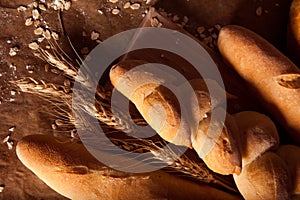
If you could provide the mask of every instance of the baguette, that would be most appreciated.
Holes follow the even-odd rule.
[[[282,147],[281,145],[277,152],[280,157],[285,161],[289,169],[290,174],[292,178],[293,185],[292,190],[292,195],[299,195],[300,198],[300,147],[292,145],[283,145]]]
[[[233,175],[236,184],[239,190],[243,196],[246,200],[282,200],[289,199],[289,195],[290,183],[287,167],[283,160],[279,156],[272,152],[266,152],[248,165],[244,166],[240,175]]]
[[[31,135],[24,138],[18,143],[16,151],[19,158],[25,166],[31,170],[49,186],[60,194],[72,199],[83,199],[87,200],[92,199],[125,200],[134,199],[183,199],[221,199],[236,200],[241,198],[204,184],[198,184],[169,174],[160,170],[158,171],[145,174],[133,175],[113,170],[108,168],[98,161],[86,150],[82,144],[74,143],[64,143],[57,141],[53,136],[39,135]]]
[[[300,65],[300,0],[293,0],[293,1],[290,8],[289,20],[287,36],[287,48],[290,56],[297,65]]]
[[[139,60],[125,60],[112,67],[110,71],[110,79],[113,86],[134,103],[137,108],[146,121],[162,138],[177,145],[183,145],[191,148],[191,137],[190,128],[187,120],[182,117],[179,103],[175,95],[167,88],[162,85],[165,81],[163,78],[159,78],[156,74],[149,72],[148,73],[138,69],[132,69],[147,62]],[[167,79],[176,78],[171,76]]]
[[[300,125],[299,121],[300,117],[300,90],[300,69],[268,42],[253,32],[242,27],[231,25],[223,28],[220,32],[218,42],[218,46],[221,53],[224,58],[238,73],[248,84],[254,92],[255,95],[259,97],[265,107],[287,130],[288,133],[300,144]]]
[[[242,162],[243,166],[247,165],[265,152],[269,150],[277,149],[279,144],[279,136],[275,125],[271,119],[265,115],[257,112],[251,111],[246,111],[238,113],[233,115],[239,129],[240,135],[240,149],[242,156]]]

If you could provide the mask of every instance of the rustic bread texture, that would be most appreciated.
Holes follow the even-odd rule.
[[[232,132],[238,132],[235,122],[231,116],[227,113],[225,120],[224,125],[222,121],[212,121],[210,115],[199,123],[199,128],[196,134],[192,136],[192,143],[193,147],[209,168],[215,172],[221,174],[226,175],[235,173],[240,175],[242,163],[241,155],[238,146],[236,135],[238,134]],[[210,151],[206,155],[202,155],[202,149],[205,143],[210,140],[212,144]],[[221,128],[222,133],[219,133],[215,130]],[[208,135],[208,130],[211,129],[210,135]],[[215,109],[221,109],[220,107]],[[205,151],[208,149],[203,150]]]
[[[299,146],[291,145],[283,145],[282,147],[281,145],[277,152],[280,157],[285,161],[289,169],[290,175],[291,175],[291,179],[293,183],[292,192],[293,195],[299,195],[300,198],[300,148]]]
[[[150,126],[164,139],[175,144],[191,147],[191,135],[189,126],[187,120],[182,117],[180,105],[175,95],[167,88],[162,85],[165,81],[161,78],[157,77],[157,74],[148,73],[138,69],[135,70],[134,68],[145,63],[145,61],[133,60],[126,60],[119,63],[111,68],[110,73],[110,78],[112,83],[116,88],[120,92],[133,102],[141,114]]]
[[[146,174],[132,175],[110,169],[105,166],[89,154],[82,144],[59,142],[53,136],[39,135],[32,135],[26,137],[17,144],[17,154],[20,160],[31,170],[48,185],[56,191],[65,196],[72,199],[119,199],[117,200],[142,199],[224,199],[235,200],[240,198],[207,185],[197,184],[166,173],[162,171],[158,171]]]
[[[275,125],[271,119],[267,116],[263,114],[257,112],[251,111],[245,111],[243,112],[237,113],[233,115],[238,126],[241,140],[240,145],[240,149],[242,156],[242,162],[243,166],[244,166],[250,163],[265,152],[271,149],[276,149],[279,144],[279,136]]]
[[[234,179],[237,186],[239,190],[243,196],[246,200],[280,200],[289,199],[289,195],[290,183],[288,171],[287,167],[283,160],[279,156],[274,153],[270,152],[266,152],[255,160],[246,166],[244,166],[240,175],[234,175]]]
[[[225,60],[230,63],[239,74],[250,86],[266,108],[287,130],[294,139],[300,144],[300,125],[299,121],[300,117],[300,109],[295,109],[300,107],[300,69],[268,42],[253,32],[242,27],[231,25],[223,28],[219,34],[218,45],[221,53]]]
[[[293,0],[293,1],[290,8],[289,20],[287,36],[287,46],[289,53],[289,55],[297,65],[300,65],[300,0]]]

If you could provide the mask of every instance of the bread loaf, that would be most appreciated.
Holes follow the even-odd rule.
[[[271,119],[267,116],[263,114],[257,112],[251,111],[246,111],[238,113],[233,115],[236,122],[238,126],[240,135],[240,149],[242,156],[242,162],[243,166],[247,165],[265,152],[272,149],[276,149],[279,144],[279,136],[275,125]]]
[[[235,123],[231,115],[227,114],[224,124],[223,124],[222,120],[218,120],[212,121],[209,113],[208,117],[202,120],[199,124],[199,128],[195,135],[192,135],[192,143],[193,147],[198,154],[203,160],[210,169],[217,173],[225,175],[232,174],[240,174],[241,170],[242,163],[241,156],[238,146],[237,138],[233,136],[237,135],[238,130]],[[207,151],[207,149],[202,150],[203,146],[206,148],[210,148],[208,153],[203,155],[203,151]],[[222,112],[221,108],[216,108],[215,113]],[[206,142],[210,142],[211,145],[207,146],[204,146]],[[219,128],[222,132],[220,133],[216,132]],[[208,130],[211,129],[210,136]]]
[[[289,21],[287,37],[287,45],[290,57],[292,58],[295,63],[299,66],[300,64],[300,0],[293,0],[290,8]]]
[[[299,195],[300,197],[300,148],[299,146],[291,145],[283,145],[282,147],[281,145],[277,152],[280,157],[285,161],[289,169],[290,174],[293,185],[292,186],[292,195]]]
[[[240,175],[234,175],[234,179],[237,186],[239,190],[243,196],[246,200],[285,200],[289,199],[290,182],[287,167],[283,160],[279,156],[272,152],[267,152],[257,158],[249,164],[243,167],[242,171]]]
[[[119,91],[132,101],[149,125],[164,139],[175,144],[191,147],[191,137],[190,128],[186,119],[183,118],[181,114],[180,105],[175,95],[167,88],[162,85],[165,81],[164,79],[157,77],[157,74],[154,74],[137,69],[138,70],[132,69],[147,62],[143,61],[135,60],[125,60],[112,67],[110,71],[110,79],[112,83],[116,88]]]
[[[254,91],[254,95],[261,99],[262,103],[265,107],[287,130],[290,135],[300,144],[300,125],[299,121],[300,117],[300,90],[300,69],[268,42],[253,32],[242,27],[231,25],[229,26],[225,26],[220,32],[218,42],[218,46],[221,53],[224,58],[239,74],[248,84],[250,88]]]
[[[74,143],[64,143],[57,141],[53,136],[39,135],[32,135],[24,138],[18,143],[16,151],[19,158],[25,166],[31,170],[48,185],[53,189],[63,195],[74,200],[79,199],[87,200],[92,199],[125,200],[144,199],[223,199],[234,200],[241,199],[237,196],[233,195],[203,184],[197,184],[166,173],[162,171],[158,171],[145,174],[129,174],[113,170],[108,168],[91,156],[82,144]]]

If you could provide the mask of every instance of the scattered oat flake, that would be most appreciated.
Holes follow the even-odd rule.
[[[19,12],[23,12],[27,10],[27,7],[22,5],[18,7],[17,10]]]
[[[220,26],[222,25],[216,24],[214,27],[219,31],[220,31],[222,27]]]
[[[35,20],[39,18],[40,14],[38,10],[37,9],[33,9],[35,10],[32,10],[32,18]]]
[[[125,9],[131,8],[129,7],[131,6],[130,2],[126,2],[123,7]]]
[[[16,95],[16,91],[12,90],[13,91],[10,91],[11,96],[15,96]]]
[[[9,54],[10,56],[14,56],[17,55],[18,50],[19,52],[19,47],[12,47],[14,48],[10,48]]]
[[[40,43],[46,38],[43,37],[41,37],[37,39],[37,42]]]
[[[65,10],[69,10],[71,7],[71,1],[66,1],[68,2],[65,2],[64,8]]]
[[[16,126],[12,126],[9,128],[9,132],[13,132],[16,128]]]
[[[92,31],[91,36],[91,40],[97,40],[99,38],[100,34],[98,32],[94,31]]]
[[[117,3],[119,1],[117,0],[109,0],[109,2],[113,3]]]
[[[41,22],[40,20],[36,20],[35,19],[34,24],[35,27],[39,27]]]
[[[41,27],[39,27],[35,29],[34,32],[35,35],[42,35],[44,31],[45,30]]]
[[[177,22],[180,18],[179,19],[178,15],[174,15],[172,19],[173,22]]]
[[[154,17],[155,18],[151,18],[150,23],[152,27],[160,27],[163,25],[159,22],[158,18]]]
[[[52,125],[51,123],[51,127],[54,131],[55,130],[57,129],[57,125],[53,123]]]
[[[114,8],[114,10],[113,8],[111,12],[113,13],[111,14],[117,15],[121,12],[120,11],[118,8]]]
[[[262,14],[262,7],[260,5],[256,10],[256,14],[257,16],[261,16]]]
[[[25,21],[25,25],[28,26],[32,25],[33,23],[33,21],[31,17],[27,18]]]
[[[6,142],[8,149],[11,150],[13,149],[14,142],[13,141],[9,141],[7,142]]]
[[[5,186],[6,185],[2,184],[0,186],[0,193],[2,193],[5,188]]]
[[[102,15],[103,15],[103,13],[102,9],[98,9],[98,13]]]
[[[197,32],[200,34],[204,33],[205,29],[205,28],[206,27],[202,26],[197,28]]]
[[[9,140],[11,135],[10,134],[8,135],[4,138],[2,142],[5,143],[7,143]]]
[[[139,9],[141,5],[138,3],[132,3],[134,4],[130,5],[130,8],[133,10],[138,10]]]
[[[29,48],[33,50],[37,50],[39,48],[39,44],[36,42],[32,42],[28,45],[29,47]]]

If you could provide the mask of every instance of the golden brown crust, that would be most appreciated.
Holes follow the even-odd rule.
[[[276,149],[279,144],[279,136],[275,125],[271,119],[267,116],[263,114],[257,112],[251,111],[246,111],[238,113],[233,115],[238,126],[241,140],[240,149],[242,156],[243,167],[244,166],[250,163],[265,152],[271,149]]]
[[[238,147],[237,138],[233,132],[238,132],[235,122],[229,114],[227,114],[224,125],[220,122],[212,122],[210,115],[199,123],[199,128],[197,133],[192,140],[193,147],[209,168],[213,171],[220,174],[226,175],[235,173],[238,174],[241,172],[242,161],[240,152]],[[207,155],[201,156],[202,147],[207,140],[211,140],[215,142],[210,150]],[[220,127],[223,127],[220,135],[215,131],[212,136],[208,136],[208,131],[209,127],[214,131]]]
[[[253,90],[255,95],[258,95],[264,105],[269,111],[287,130],[296,141],[300,143],[300,122],[299,124],[300,114],[299,105],[300,99],[300,92],[299,81],[300,71],[291,61],[265,40],[253,32],[242,27],[231,25],[223,28],[219,35],[218,45],[222,55],[233,67],[239,74],[249,85]]]
[[[292,194],[295,195],[300,195],[300,148],[299,146],[291,145],[283,145],[278,149],[277,153],[286,163],[289,169],[290,174],[292,179],[293,185],[292,190]]]
[[[72,199],[109,199],[113,200],[145,199],[210,199],[223,199],[234,200],[241,199],[237,196],[233,195],[203,184],[197,184],[166,173],[162,171],[158,171],[144,174],[131,175],[113,170],[106,167],[91,156],[84,147],[83,145],[74,143],[66,143],[58,142],[53,136],[37,135],[32,135],[24,138],[17,144],[17,154],[20,160],[31,170],[48,185],[56,191],[65,196]]]
[[[239,175],[234,175],[234,179],[237,186],[239,190],[245,199],[254,200],[280,200],[289,199],[289,194],[290,182],[287,167],[286,165],[280,157],[274,153],[270,152],[266,152],[251,163],[243,167],[242,173]]]
[[[144,74],[144,72],[137,69],[137,70],[130,74],[125,74],[135,67],[145,63],[144,61],[130,60],[126,60],[120,62],[111,69],[110,74],[110,78],[113,85],[122,93],[134,103],[141,114],[153,129],[164,139],[175,144],[189,147],[191,146],[190,131],[187,120],[182,117],[179,103],[175,95],[167,88],[162,85],[163,80],[161,80],[155,76]],[[128,91],[135,89],[132,93]],[[145,81],[149,83],[144,84]]]
[[[290,8],[289,23],[288,27],[287,40],[287,45],[290,57],[292,58],[297,65],[300,65],[300,0],[293,0],[293,1]]]

